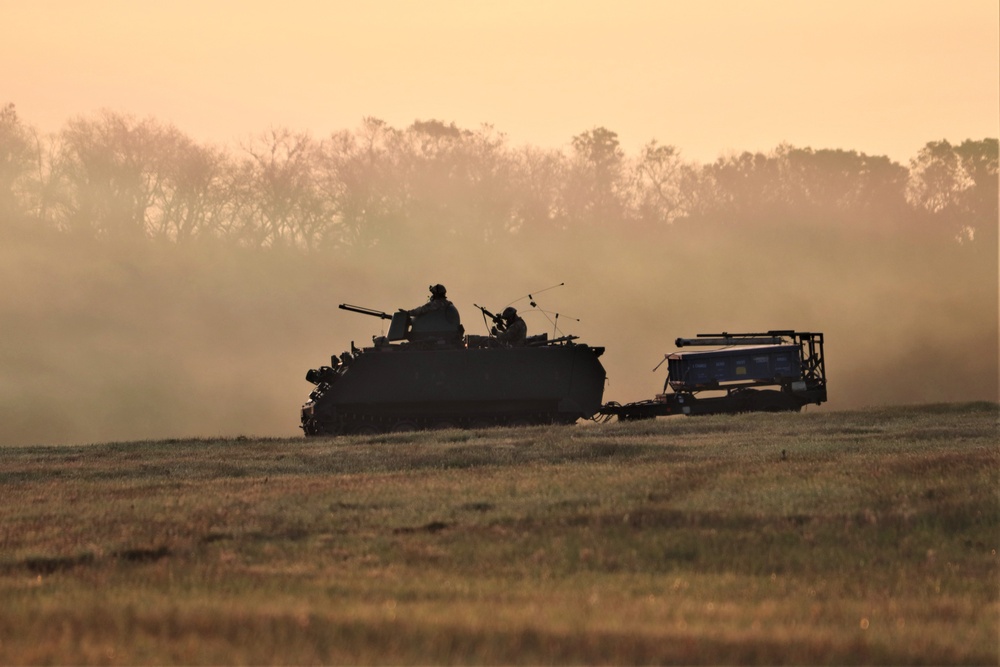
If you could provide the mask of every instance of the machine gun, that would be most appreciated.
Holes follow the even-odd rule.
[[[498,315],[491,312],[484,307],[474,304],[476,308],[480,309],[484,317],[484,323],[486,318],[489,318],[494,324],[498,332],[502,332],[506,329],[507,325],[501,316]]]
[[[340,304],[339,308],[344,310],[381,318],[381,319],[392,320],[393,316],[382,311],[367,308],[348,304]]]
[[[389,341],[409,340],[409,335],[411,320],[407,311],[401,309],[394,314],[390,314],[380,311],[363,307],[346,304],[340,304],[339,308],[348,311],[376,317],[382,319],[391,321],[389,330],[385,338]]]

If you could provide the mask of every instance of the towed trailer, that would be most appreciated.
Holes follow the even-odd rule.
[[[606,419],[616,417],[621,421],[640,420],[675,414],[693,415],[726,414],[760,411],[772,412],[799,411],[807,404],[821,404],[827,400],[823,333],[773,330],[760,333],[699,334],[694,338],[679,338],[675,340],[676,347],[713,347],[717,349],[682,351],[667,354],[657,367],[666,362],[669,368],[663,391],[652,399],[623,405],[615,402],[603,404],[598,415]]]

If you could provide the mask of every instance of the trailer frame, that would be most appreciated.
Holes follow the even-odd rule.
[[[694,346],[722,346],[721,353],[735,347],[758,346],[763,350],[792,345],[798,347],[798,365],[800,373],[790,376],[778,376],[740,380],[689,382],[683,378],[671,378],[669,373],[664,383],[663,392],[651,399],[622,405],[614,402],[604,404],[598,414],[599,418],[617,417],[619,421],[634,421],[675,414],[694,415],[727,414],[762,411],[767,412],[800,411],[805,405],[814,404],[819,405],[827,400],[827,385],[823,334],[819,332],[803,332],[786,329],[763,332],[697,334],[695,338],[677,338],[674,344],[679,348]],[[660,364],[669,359],[680,357],[679,353],[666,354]]]

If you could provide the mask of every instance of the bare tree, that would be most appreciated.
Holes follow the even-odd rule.
[[[333,208],[333,225],[328,229],[323,245],[359,248],[374,247],[390,235],[401,220],[405,187],[397,149],[399,133],[380,119],[367,117],[356,132],[341,131],[333,135],[325,145],[323,162],[324,166],[320,182],[321,191]]]
[[[686,214],[683,204],[684,167],[676,147],[665,145],[660,145],[654,140],[643,147],[641,155],[634,165],[631,187],[631,204],[638,219],[648,225],[669,224]]]
[[[38,211],[40,204],[36,195],[39,191],[36,168],[42,159],[41,148],[36,132],[21,121],[13,103],[0,107],[0,228],[25,221],[32,210]]]
[[[154,238],[185,244],[199,237],[217,236],[221,218],[225,213],[225,192],[223,188],[223,177],[227,165],[224,153],[209,147],[198,146],[175,130],[169,128],[157,137],[160,178],[156,180],[152,203],[146,214],[147,233]]]
[[[626,210],[624,199],[625,180],[623,171],[624,155],[616,133],[600,126],[572,138],[573,153],[564,189],[563,199],[566,212],[571,224],[582,224],[590,226],[600,226],[614,223],[623,219]]]
[[[910,163],[910,175],[906,192],[908,200],[915,208],[921,209],[937,217],[959,243],[971,243],[983,238],[992,239],[986,241],[995,250],[997,215],[998,147],[997,139],[987,139],[980,141],[969,140],[956,147],[946,140],[927,143]]]
[[[332,205],[323,197],[318,183],[320,158],[319,146],[305,133],[294,133],[286,129],[273,129],[258,136],[242,147],[246,156],[237,168],[238,186],[232,194],[238,197],[234,212],[237,217],[235,229],[241,243],[254,247],[314,247],[332,218]]]
[[[138,121],[129,116],[104,111],[93,121],[80,118],[70,121],[60,135],[60,145],[53,169],[58,188],[59,219],[63,227],[97,237],[144,238],[152,235],[163,226],[160,202],[177,148],[187,142],[174,127],[161,125],[151,119]]]
[[[513,198],[511,216],[511,231],[519,233],[564,229],[567,213],[562,206],[561,195],[568,167],[565,156],[560,152],[524,146],[510,158],[512,163],[511,186]]]

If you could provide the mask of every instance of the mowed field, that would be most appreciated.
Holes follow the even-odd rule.
[[[344,438],[187,440],[0,449],[0,664],[475,664],[889,664],[991,664],[998,663],[1000,544],[998,406],[981,403],[659,420],[639,423],[411,433]]]

